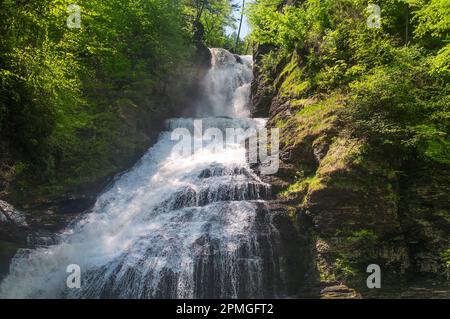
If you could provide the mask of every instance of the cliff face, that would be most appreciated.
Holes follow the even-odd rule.
[[[270,179],[276,194],[276,201],[292,213],[302,236],[308,236],[310,269],[307,280],[324,282],[339,281],[365,286],[366,268],[369,264],[380,264],[384,279],[412,279],[421,276],[444,279],[448,271],[443,255],[449,246],[450,222],[448,206],[450,199],[449,168],[422,161],[402,161],[400,153],[398,160],[384,157],[380,150],[361,134],[353,134],[346,112],[346,96],[340,92],[326,95],[316,94],[306,98],[302,94],[302,84],[296,74],[303,70],[298,52],[292,52],[289,58],[278,61],[269,69],[264,67],[260,56],[273,54],[277,49],[258,45],[255,49],[255,79],[252,85],[253,116],[269,117],[268,126],[280,128],[280,170]]]

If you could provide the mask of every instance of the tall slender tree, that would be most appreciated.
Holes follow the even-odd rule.
[[[239,41],[241,29],[242,27],[243,18],[245,6],[245,0],[243,0],[242,5],[240,20],[237,36],[236,37],[234,46],[233,51],[236,52],[237,46]]]

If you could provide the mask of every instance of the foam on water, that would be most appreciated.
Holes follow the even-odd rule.
[[[9,274],[0,285],[0,297],[12,298],[193,298],[216,297],[273,297],[279,293],[275,281],[281,278],[282,260],[278,252],[278,233],[271,223],[270,216],[258,208],[270,194],[270,186],[262,182],[246,163],[246,148],[241,144],[228,144],[220,153],[207,146],[187,157],[172,151],[176,141],[171,140],[171,130],[178,127],[192,128],[194,119],[172,119],[167,122],[167,130],[161,133],[159,139],[130,171],[120,176],[111,187],[98,198],[92,211],[72,223],[52,245],[20,250],[12,261]],[[249,88],[252,77],[250,56],[237,57],[222,49],[212,49],[213,65],[205,79],[204,86],[210,108],[209,117],[202,120],[203,128],[216,127],[220,129],[262,127],[266,123],[261,119],[248,119]],[[81,289],[67,289],[66,284],[66,266],[77,263],[81,268]]]

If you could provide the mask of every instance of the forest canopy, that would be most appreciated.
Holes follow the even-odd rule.
[[[209,46],[222,46],[228,40],[225,29],[231,25],[232,4],[227,0],[113,0],[103,1],[81,0],[74,6],[70,0],[4,0],[0,4],[0,92],[0,180],[16,181],[15,190],[31,189],[33,185],[54,185],[45,192],[59,192],[69,185],[77,185],[111,173],[123,165],[123,161],[136,151],[132,137],[126,138],[131,126],[123,120],[127,113],[141,111],[150,119],[163,118],[167,112],[165,102],[154,100],[166,96],[170,81],[191,63],[195,48],[194,36],[200,23],[204,26],[203,41]]]
[[[291,69],[299,65],[288,91],[300,99],[316,95],[329,96],[333,94],[340,94],[346,97],[346,111],[355,134],[369,138],[373,145],[379,145],[386,150],[387,157],[406,156],[417,154],[422,158],[443,164],[450,164],[449,116],[450,94],[450,0],[381,0],[376,2],[360,0],[311,0],[286,2],[282,0],[258,0],[248,8],[249,19],[253,28],[252,39],[257,44],[278,48],[263,57],[263,67],[269,74],[285,61],[292,60]],[[372,10],[374,2],[379,8],[379,26],[373,27],[370,22],[376,12]]]

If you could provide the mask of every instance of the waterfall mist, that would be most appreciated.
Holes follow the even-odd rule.
[[[246,148],[240,143],[229,145],[219,153],[206,146],[188,158],[174,152],[170,132],[174,127],[191,127],[193,119],[181,118],[167,121],[165,131],[161,132],[159,139],[131,170],[117,178],[113,185],[99,196],[92,210],[71,223],[52,245],[45,245],[32,249],[21,249],[12,260],[9,274],[1,283],[0,296],[8,298],[237,298],[280,297],[285,295],[285,260],[280,243],[280,233],[272,222],[273,215],[265,207],[265,200],[270,197],[270,186],[262,181],[251,169],[246,160]],[[247,118],[249,114],[250,83],[252,79],[252,58],[248,56],[236,56],[223,49],[210,49],[213,57],[212,66],[201,84],[204,90],[195,115],[203,117],[204,128],[216,127],[222,130],[229,127],[244,128],[264,126],[265,120]],[[66,287],[67,267],[72,263],[81,267],[81,289],[70,289]]]

